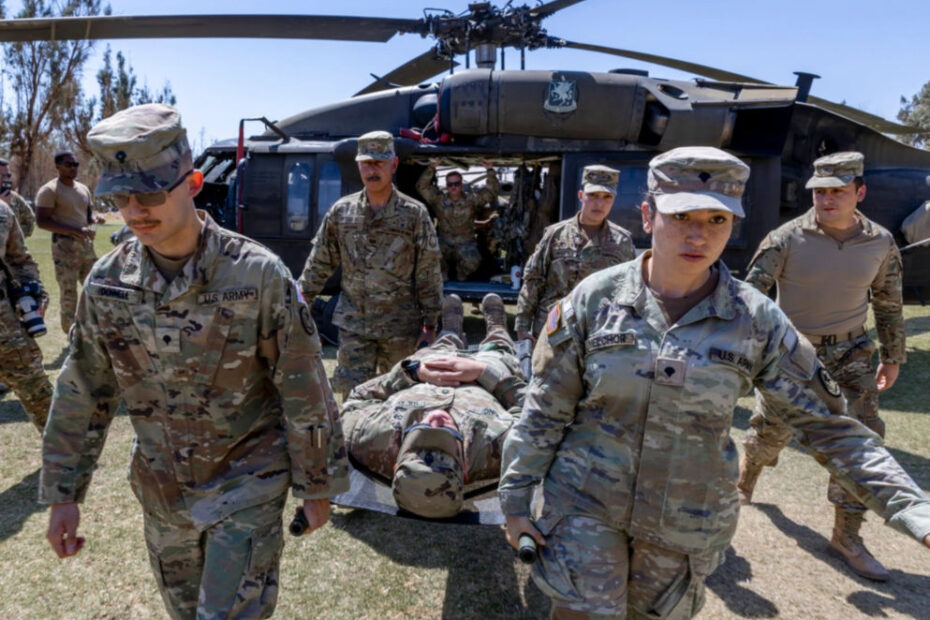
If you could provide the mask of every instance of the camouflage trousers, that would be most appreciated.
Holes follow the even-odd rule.
[[[716,552],[704,555],[690,556],[642,540],[631,538],[625,531],[611,526],[598,519],[580,515],[560,516],[549,513],[538,520],[537,526],[546,537],[547,546],[539,548],[539,560],[533,566],[532,576],[537,586],[552,599],[553,618],[641,618],[678,620],[691,618],[699,612],[705,601],[705,579],[720,564],[721,554]]]
[[[332,387],[335,392],[342,394],[344,400],[352,388],[379,374],[387,372],[397,363],[413,352],[417,341],[417,336],[398,336],[379,339],[367,338],[355,333],[340,328],[339,335],[339,347],[337,353],[337,362],[332,381]]]
[[[53,388],[45,371],[41,351],[32,337],[28,336],[22,328],[4,292],[0,297],[0,380],[11,388],[18,398],[29,419],[41,434],[44,429],[50,407]]]
[[[477,270],[481,262],[481,257],[477,242],[474,238],[450,239],[440,238],[441,262],[442,276],[444,281],[449,280],[454,270],[456,280],[462,281],[466,279]]]
[[[94,252],[93,240],[81,239],[55,233],[52,239],[52,255],[56,280],[58,284],[60,293],[60,319],[62,329],[67,335],[73,322],[77,306],[78,296],[78,283],[84,281],[97,258]]]
[[[817,346],[817,356],[839,385],[847,402],[847,415],[858,420],[881,436],[885,435],[885,424],[879,417],[878,393],[873,362],[876,347],[869,335],[865,334],[857,338],[831,345]],[[744,443],[746,457],[748,461],[760,466],[773,466],[777,463],[778,455],[794,436],[791,428],[780,422],[778,417],[757,394],[755,409],[750,419],[750,428]],[[867,508],[831,477],[828,488],[828,500],[848,512],[864,512]]]
[[[282,516],[286,495],[272,501],[238,511],[203,531],[197,530],[191,523],[176,515],[155,515],[146,511],[144,515],[145,537],[152,569],[169,615],[176,619],[266,618],[271,616],[276,604],[278,589],[278,568],[283,545]]]

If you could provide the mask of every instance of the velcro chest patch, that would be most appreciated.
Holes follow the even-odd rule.
[[[216,291],[211,291],[198,294],[197,299],[197,304],[203,306],[207,306],[243,302],[258,302],[258,292],[256,287],[243,287]]]
[[[718,348],[710,348],[708,355],[708,359],[713,362],[719,362],[728,365],[733,366],[746,373],[752,374],[753,364],[751,360],[738,352],[731,351]]]
[[[624,346],[636,346],[637,342],[637,338],[635,332],[631,332],[613,333],[593,336],[587,339],[585,343],[585,350],[589,353],[602,349]]]
[[[105,299],[123,302],[129,304],[140,304],[143,298],[143,294],[140,290],[91,282],[87,287],[87,294],[92,297]]]

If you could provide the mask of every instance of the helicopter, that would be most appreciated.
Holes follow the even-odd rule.
[[[609,218],[633,233],[638,248],[648,247],[649,240],[640,230],[637,208],[645,191],[647,162],[658,153],[685,145],[715,146],[741,157],[752,169],[744,200],[746,213],[729,242],[723,259],[740,275],[765,233],[810,207],[809,193],[803,189],[815,158],[837,151],[858,150],[866,154],[868,197],[861,207],[866,215],[900,236],[899,223],[929,195],[930,152],[909,147],[885,135],[917,130],[811,94],[814,74],[800,72],[794,85],[779,85],[704,65],[657,55],[557,38],[542,28],[542,21],[584,0],[558,0],[530,5],[470,3],[464,11],[428,10],[418,19],[294,15],[111,16],[0,21],[0,41],[73,38],[256,37],[387,41],[396,34],[417,34],[434,42],[426,51],[373,81],[349,98],[273,122],[263,117],[240,120],[240,138],[209,146],[196,162],[205,174],[205,189],[196,200],[222,223],[265,244],[280,255],[295,275],[301,272],[315,232],[329,206],[342,195],[362,189],[354,159],[357,136],[377,128],[392,132],[400,162],[395,182],[400,190],[417,198],[415,182],[433,157],[465,173],[487,158],[504,171],[506,202],[491,239],[484,239],[485,261],[470,281],[447,281],[444,292],[475,300],[492,291],[512,302],[518,289],[504,276],[527,259],[544,225],[569,217],[578,209],[576,196],[583,167],[597,162],[620,170],[619,192]],[[526,53],[542,48],[578,49],[659,64],[701,76],[691,81],[660,79],[642,71],[524,70]],[[905,251],[905,291],[922,301],[930,290],[930,278],[924,268],[930,249],[922,246]],[[335,337],[325,309],[316,308],[323,336]],[[262,121],[265,132],[245,138],[245,121]],[[517,49],[520,69],[504,69],[507,49]],[[338,275],[323,292],[338,293]]]

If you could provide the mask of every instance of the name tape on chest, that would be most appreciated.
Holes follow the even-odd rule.
[[[717,348],[710,348],[708,355],[710,361],[720,362],[729,365],[734,366],[746,372],[751,374],[753,369],[753,364],[751,360],[740,353]]]
[[[214,291],[198,294],[197,299],[197,305],[207,305],[205,306],[233,303],[246,302],[258,302],[258,290],[254,287],[243,287],[218,291]]]
[[[637,338],[635,332],[623,332],[621,333],[615,333],[593,336],[587,339],[585,343],[585,348],[588,353],[602,349],[624,346],[635,346],[637,343]]]
[[[87,294],[92,297],[106,299],[123,302],[130,304],[137,304],[142,302],[142,290],[90,282],[87,287]]]

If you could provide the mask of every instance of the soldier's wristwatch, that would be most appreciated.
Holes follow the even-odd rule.
[[[403,370],[412,381],[417,382],[421,382],[418,376],[418,372],[420,365],[420,361],[415,359],[406,359],[401,362],[401,366]]]

